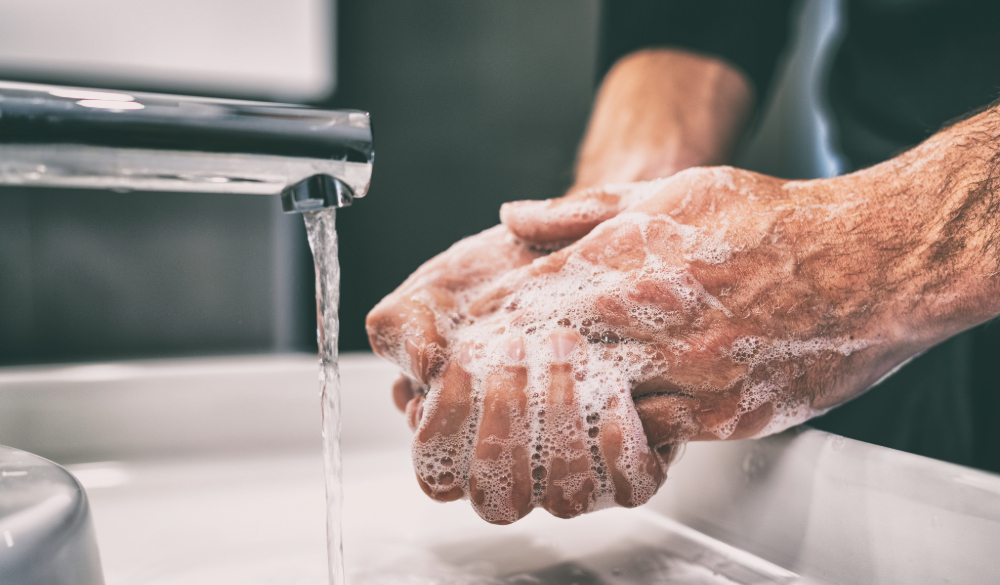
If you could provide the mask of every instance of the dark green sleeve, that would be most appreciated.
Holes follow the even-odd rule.
[[[753,83],[759,96],[767,92],[779,56],[785,47],[789,34],[789,13],[792,0],[605,0],[603,7],[599,71],[601,78],[620,57],[637,50],[652,47],[676,47],[721,58],[742,70]]]

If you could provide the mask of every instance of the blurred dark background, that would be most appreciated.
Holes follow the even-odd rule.
[[[337,2],[335,15],[336,92],[304,101],[324,107],[365,109],[372,112],[377,156],[371,194],[338,215],[343,279],[341,350],[368,349],[362,320],[369,309],[424,261],[457,240],[496,224],[499,204],[510,199],[554,197],[569,184],[575,145],[581,134],[591,100],[599,7],[597,1],[489,2],[380,0]],[[312,272],[300,216],[282,216],[277,198],[267,197],[0,188],[0,364],[266,351],[311,350],[315,348]],[[186,91],[230,97],[274,98],[264,92],[101,75],[93,81],[79,74],[6,68],[0,60],[0,78],[157,91]]]
[[[339,89],[330,106],[355,107],[373,112],[376,159],[371,195],[338,215],[342,271],[341,349],[350,350],[368,349],[363,320],[368,310],[418,266],[459,239],[497,224],[499,204],[513,199],[555,197],[570,185],[576,144],[581,136],[593,95],[597,37],[598,3],[592,0],[500,3],[443,1],[415,2],[340,1]]]
[[[576,145],[582,135],[594,91],[601,3],[597,0],[558,0],[506,2],[426,1],[296,0],[304,18],[327,18],[326,29],[309,33],[324,38],[326,45],[291,53],[285,60],[313,62],[313,70],[283,79],[281,63],[271,63],[265,74],[212,83],[204,72],[187,76],[166,66],[160,76],[140,72],[128,63],[69,65],[73,44],[61,54],[44,45],[49,60],[39,66],[11,57],[34,37],[22,34],[0,42],[0,79],[263,99],[291,99],[324,107],[366,109],[373,114],[376,156],[371,193],[338,215],[343,274],[341,350],[367,350],[363,319],[370,308],[422,263],[457,240],[495,225],[502,201],[558,196],[570,183]],[[315,349],[311,265],[300,217],[281,215],[277,197],[84,191],[0,187],[0,365],[167,356],[306,350]],[[772,91],[754,139],[744,147],[741,164],[791,177],[835,173],[823,151],[823,126],[816,112],[816,74],[809,71],[837,19],[832,0],[804,3],[803,19],[813,32],[802,36],[785,65],[785,81]],[[216,59],[223,70],[245,67],[234,49]],[[253,0],[261,15],[282,3]],[[261,22],[234,22],[259,36]],[[263,50],[251,42],[244,51],[271,54],[283,45]],[[120,54],[113,46],[98,56],[109,62]],[[0,11],[32,8],[20,0]],[[203,49],[224,54],[226,46]]]

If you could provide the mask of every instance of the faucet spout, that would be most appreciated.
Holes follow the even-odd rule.
[[[0,81],[0,184],[128,190],[237,193],[281,195],[283,210],[293,213],[346,205],[368,193],[374,156],[370,118],[367,112],[322,110],[293,105],[5,82]]]
[[[282,206],[284,213],[299,213],[333,207],[346,207],[352,204],[354,197],[352,190],[343,181],[328,175],[316,175],[287,188],[281,193]]]

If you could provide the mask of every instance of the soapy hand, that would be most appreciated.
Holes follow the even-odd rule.
[[[528,378],[524,337],[503,338],[500,343],[486,335],[487,344],[462,341],[477,329],[477,316],[470,313],[472,302],[496,285],[499,280],[544,255],[515,239],[503,225],[460,242],[422,267],[371,312],[367,323],[373,350],[399,364],[407,374],[394,384],[393,398],[417,433],[413,443],[414,461],[420,486],[433,498],[445,502],[469,496],[480,515],[494,523],[511,523],[539,504],[558,516],[570,517],[594,508],[600,486],[606,504],[637,505],[647,500],[663,481],[664,458],[672,457],[672,445],[654,455],[642,439],[641,425],[626,396],[610,404],[588,404],[589,414],[582,413],[568,358],[580,341],[573,331],[554,336],[548,341],[555,357],[544,399]],[[602,453],[616,460],[632,457],[635,468],[625,472],[600,465]],[[595,442],[599,417],[608,420]],[[486,350],[496,353],[493,359],[483,359]],[[542,435],[556,439],[546,443]]]
[[[432,497],[445,502],[467,496],[483,518],[496,523],[514,522],[538,505],[563,518],[611,505],[636,506],[647,501],[664,481],[666,468],[681,445],[690,440],[737,439],[776,432],[803,421],[859,393],[912,352],[886,336],[888,272],[869,269],[882,260],[864,237],[844,237],[871,223],[872,214],[856,177],[794,183],[724,167],[689,170],[667,180],[605,188],[552,203],[522,203],[514,207],[531,208],[531,231],[505,213],[503,218],[522,241],[544,245],[582,235],[580,240],[546,256],[516,241],[501,226],[462,242],[420,270],[369,315],[369,331],[375,350],[411,371],[414,382],[397,383],[397,395],[408,399],[408,416],[417,432],[412,446],[419,485]],[[594,225],[590,197],[598,197],[611,218]]]
[[[1000,206],[1000,109],[993,107],[942,130],[917,147],[886,162],[843,177],[811,181],[788,181],[724,167],[690,169],[668,179],[594,188],[595,181],[580,180],[575,194],[557,201],[512,203],[502,210],[503,225],[463,241],[423,267],[369,314],[368,329],[373,348],[410,373],[393,391],[416,431],[412,453],[419,483],[431,497],[445,502],[467,496],[488,521],[508,524],[540,506],[563,518],[610,505],[636,506],[647,500],[664,480],[667,465],[686,441],[762,436],[791,426],[857,395],[907,359],[957,333],[1000,315],[1000,233],[996,220]],[[664,159],[655,149],[646,157],[616,146],[609,162],[590,175],[613,181],[643,178],[647,170],[673,167],[646,163]],[[611,144],[599,130],[635,127],[616,123],[613,113],[634,111],[608,106],[610,123],[591,123],[592,146]],[[644,75],[642,67],[625,81],[662,80],[670,77]],[[620,102],[627,106],[634,95],[652,96],[641,83]],[[629,63],[663,64],[653,55]]]
[[[578,388],[592,387],[591,394],[611,396],[610,388],[627,391],[642,422],[645,439],[654,450],[695,440],[738,439],[774,433],[809,419],[863,391],[915,350],[899,340],[908,337],[891,300],[899,274],[875,269],[890,257],[876,233],[890,216],[877,217],[865,193],[868,183],[862,173],[832,180],[787,181],[726,167],[691,169],[669,179],[610,187],[551,201],[526,201],[505,205],[501,215],[506,226],[528,244],[545,245],[571,234],[584,239],[508,275],[473,303],[472,313],[481,318],[515,308],[503,322],[508,327],[559,332],[564,325],[578,330],[582,351],[572,360]],[[590,218],[598,207],[610,218],[595,225]]]
[[[393,386],[393,399],[398,408],[407,413],[410,426],[415,429],[427,382],[439,374],[447,358],[448,334],[467,320],[457,311],[462,301],[487,286],[500,276],[513,269],[527,264],[543,254],[520,243],[502,226],[496,226],[481,233],[464,239],[423,265],[369,314],[367,324],[371,344],[374,351],[399,365],[405,373]]]

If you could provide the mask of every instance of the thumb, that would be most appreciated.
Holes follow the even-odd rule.
[[[564,197],[540,201],[534,200],[515,201],[503,204],[500,210],[500,220],[514,235],[530,244],[542,247],[555,247],[573,242],[583,237],[601,223],[616,216],[625,209],[652,196],[660,190],[665,179],[658,179],[653,181],[621,184],[615,184],[575,191]]]

